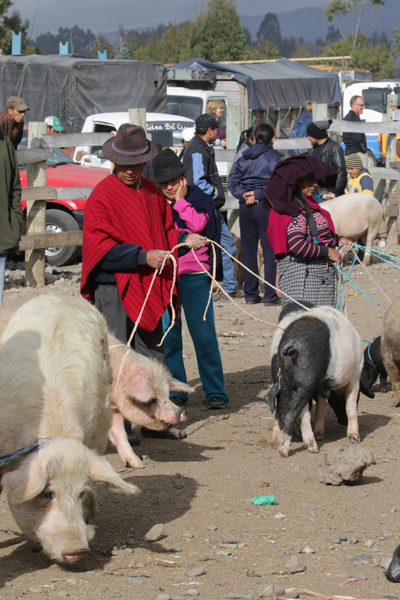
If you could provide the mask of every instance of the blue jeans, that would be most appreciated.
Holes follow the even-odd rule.
[[[223,251],[222,252],[223,278],[221,282],[221,285],[224,291],[230,294],[237,290],[237,284],[235,276],[235,269],[233,260]],[[236,246],[235,241],[225,222],[225,221],[221,212],[217,210],[217,219],[219,220],[221,229],[221,238],[220,243],[222,247],[234,257],[236,253]]]
[[[174,378],[187,384],[187,380],[183,358],[182,328],[181,311],[183,307],[188,328],[194,344],[199,372],[206,401],[213,397],[222,397],[226,403],[230,400],[224,390],[224,375],[215,326],[213,304],[212,299],[206,315],[206,321],[203,321],[203,316],[210,292],[211,280],[207,273],[201,274],[184,274],[179,276],[179,289],[181,305],[176,323],[170,331],[164,341],[165,361]],[[168,311],[163,314],[164,331],[168,328],[171,322]],[[180,397],[186,401],[188,393],[172,391],[170,395]]]
[[[4,285],[5,277],[6,254],[1,254],[0,257],[0,306],[2,305],[2,301]]]

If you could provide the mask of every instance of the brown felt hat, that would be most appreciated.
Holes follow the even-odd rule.
[[[105,142],[102,148],[105,158],[118,165],[133,165],[146,163],[154,158],[157,154],[157,148],[155,144],[147,140],[145,131],[142,127],[127,123],[120,126],[116,134]]]

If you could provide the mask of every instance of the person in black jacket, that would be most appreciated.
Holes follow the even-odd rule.
[[[183,155],[183,162],[185,166],[187,180],[190,185],[196,185],[204,192],[212,197],[220,227],[221,245],[231,255],[236,256],[236,246],[235,241],[220,211],[225,202],[225,194],[216,164],[213,145],[218,135],[219,121],[213,116],[206,113],[196,119],[195,124],[196,133],[187,145]],[[233,298],[240,298],[244,296],[243,289],[238,291],[233,261],[226,253],[222,251],[223,277],[221,284],[223,290]]]
[[[343,150],[340,145],[328,136],[327,131],[333,120],[326,121],[318,121],[310,123],[307,127],[307,137],[312,145],[311,154],[317,157],[334,169],[337,173],[336,183],[334,188],[318,186],[315,196],[318,202],[322,202],[344,194],[345,187],[347,182],[347,172]]]
[[[357,153],[362,160],[364,167],[368,168],[367,155],[367,147],[366,136],[364,133],[346,132],[343,135],[343,141],[345,145],[345,156]],[[343,120],[358,122],[362,122],[360,116],[363,112],[365,105],[363,97],[355,95],[350,100],[350,105],[351,109]]]
[[[267,234],[269,211],[265,210],[261,203],[265,186],[268,182],[275,167],[285,157],[272,148],[275,137],[274,129],[269,124],[261,124],[256,127],[254,134],[256,143],[245,150],[240,158],[234,163],[228,179],[228,188],[232,195],[239,200],[239,217],[242,257],[242,263],[254,273],[258,273],[257,256],[258,243],[260,239],[263,254],[264,264],[264,280],[275,286],[276,282],[276,261],[268,241]],[[257,276],[242,268],[246,304],[257,304],[262,301],[266,307],[280,303],[275,290],[266,284],[263,297],[259,296],[259,281]]]

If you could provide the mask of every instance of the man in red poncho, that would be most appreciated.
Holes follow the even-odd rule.
[[[101,181],[94,189],[85,206],[84,215],[81,291],[83,297],[93,302],[105,318],[111,332],[123,343],[127,343],[144,303],[155,269],[160,268],[167,253],[179,243],[184,242],[196,250],[207,244],[207,238],[174,228],[171,211],[164,197],[154,184],[141,176],[145,164],[157,155],[156,146],[147,140],[144,129],[131,124],[122,124],[116,135],[103,144],[103,155],[115,165],[114,172]],[[173,266],[171,260],[156,277],[131,345],[139,353],[163,360],[163,348],[157,347],[163,335],[162,316],[169,304],[173,278]],[[173,298],[176,309],[179,303],[176,285],[173,290]],[[173,253],[178,259],[178,250]]]

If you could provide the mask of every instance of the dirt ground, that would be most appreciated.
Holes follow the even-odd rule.
[[[250,315],[277,324],[280,307],[246,306],[249,315],[242,313],[246,303],[239,299],[237,307],[228,302],[216,302],[215,310],[229,403],[227,410],[211,412],[204,407],[193,347],[185,329],[185,356],[189,382],[197,386],[188,403],[187,439],[180,441],[143,439],[136,452],[145,457],[145,470],[124,469],[115,451],[109,446],[107,457],[124,478],[140,487],[142,495],[130,498],[114,494],[102,487],[98,490],[100,517],[91,555],[72,568],[53,564],[35,544],[19,534],[3,494],[0,498],[0,596],[9,599],[46,598],[159,600],[259,598],[270,583],[286,589],[301,588],[326,596],[336,595],[366,599],[400,598],[400,587],[386,580],[383,567],[399,543],[399,505],[400,409],[395,407],[392,393],[377,394],[373,401],[361,395],[359,410],[361,443],[373,453],[377,463],[367,469],[361,485],[332,487],[319,483],[318,468],[325,453],[347,444],[345,431],[328,407],[325,442],[320,442],[320,454],[309,454],[301,442],[293,442],[288,459],[282,458],[271,443],[273,418],[262,398],[270,383],[269,349],[274,327],[255,320]],[[381,333],[385,309],[376,305],[348,283],[343,293],[349,318],[363,339],[370,340]],[[59,279],[39,292],[15,286],[19,271],[10,273],[2,312],[12,312],[37,293],[78,294],[79,265],[62,271]],[[399,296],[400,273],[389,265],[375,263],[365,272],[359,265],[353,269],[354,281],[378,302],[388,305],[377,284],[394,300]],[[165,525],[165,536],[157,542],[147,542],[144,535],[159,522]],[[252,496],[275,494],[278,506],[253,506]],[[305,571],[287,574],[285,565],[294,557],[303,563]]]

